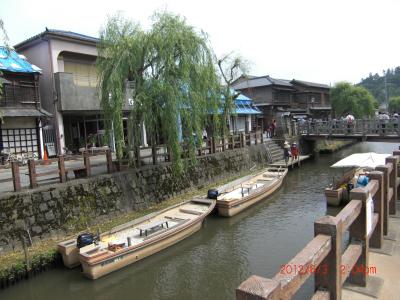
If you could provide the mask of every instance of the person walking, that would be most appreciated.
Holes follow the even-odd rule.
[[[348,113],[345,118],[347,125],[347,132],[350,134],[354,125],[354,121],[355,119],[353,115],[349,113]]]
[[[284,158],[286,166],[286,167],[288,166],[288,162],[291,155],[290,150],[290,146],[288,142],[286,141],[285,140],[283,148],[284,152]]]

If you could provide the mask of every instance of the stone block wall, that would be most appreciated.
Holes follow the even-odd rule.
[[[189,167],[186,173],[179,178],[173,177],[171,164],[164,164],[153,166],[145,166],[139,169],[132,169],[127,171],[72,181],[62,184],[55,184],[33,190],[29,190],[0,196],[0,252],[11,250],[21,246],[21,238],[36,240],[53,236],[60,236],[70,229],[83,228],[90,224],[96,223],[125,211],[139,210],[172,197],[194,187],[212,183],[213,181],[229,177],[239,172],[266,165],[267,161],[266,146],[262,144],[218,153],[200,158],[195,166]]]

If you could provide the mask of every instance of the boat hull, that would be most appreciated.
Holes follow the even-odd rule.
[[[161,240],[134,250],[116,256],[96,264],[92,264],[85,261],[81,260],[82,269],[85,276],[93,280],[99,278],[136,262],[142,259],[158,252],[179,242],[200,230],[203,220],[199,220],[199,221],[183,229],[176,233]]]
[[[280,188],[287,173],[287,168],[282,175],[273,183],[265,188],[257,192],[255,192],[248,196],[238,201],[227,202],[223,201],[217,201],[217,207],[219,215],[225,217],[231,217],[236,215],[251,206],[263,200],[267,197],[271,195]]]
[[[59,253],[62,255],[63,262],[66,267],[69,268],[73,268],[79,266],[80,262],[79,261],[79,250],[76,245],[76,240],[70,240],[59,243],[57,248]]]
[[[332,189],[326,188],[325,191],[325,195],[327,202],[328,206],[338,206],[341,204],[343,197],[343,190],[342,188],[336,189]]]

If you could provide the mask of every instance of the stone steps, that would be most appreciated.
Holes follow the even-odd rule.
[[[267,147],[269,153],[269,157],[270,163],[273,163],[282,160],[284,157],[283,153],[283,149],[277,144],[272,140],[268,140],[266,143],[266,147]]]

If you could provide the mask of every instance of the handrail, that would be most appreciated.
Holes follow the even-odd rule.
[[[383,242],[384,224],[389,222],[388,214],[384,212],[385,208],[392,207],[391,214],[396,212],[393,204],[397,198],[397,188],[398,176],[397,169],[400,151],[395,151],[392,157],[387,157],[385,165],[370,173],[370,181],[366,187],[353,189],[350,194],[351,201],[334,217],[330,216],[325,216],[314,222],[315,238],[287,264],[283,265],[283,269],[271,279],[268,279],[253,275],[243,282],[236,290],[236,300],[291,299],[309,276],[315,275],[315,292],[311,299],[341,299],[342,285],[346,280],[356,285],[363,286],[367,284],[367,272],[352,272],[353,268],[368,267],[369,244],[374,247],[380,248]],[[343,235],[348,229],[350,233],[350,242],[342,255],[342,243]],[[294,267],[304,266],[293,274],[285,274],[285,266]],[[314,270],[326,266],[326,273],[309,271],[310,265],[314,266]],[[372,196],[373,206],[369,203]],[[371,207],[375,208],[372,212]]]

